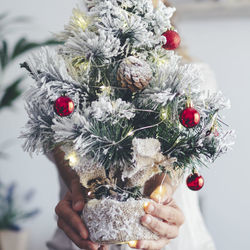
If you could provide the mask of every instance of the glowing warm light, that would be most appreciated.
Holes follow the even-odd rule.
[[[178,127],[180,129],[178,130],[183,130],[183,127],[181,123],[180,123]]]
[[[67,156],[67,160],[69,160],[69,162],[70,166],[74,166],[78,163],[78,159],[76,153],[77,152],[73,152],[71,153]]]
[[[120,245],[128,244],[128,242],[118,242],[115,244]]]
[[[73,13],[74,15],[72,19],[75,24],[76,25],[82,29],[84,32],[87,29],[90,23],[90,19],[83,13],[77,10],[74,10]]]
[[[167,110],[162,110],[160,116],[160,117],[162,120],[166,120],[168,118],[168,114]]]
[[[110,86],[106,86],[104,85],[100,87],[101,91],[105,93],[108,93],[108,95],[111,91],[111,87]]]
[[[128,136],[133,136],[134,135],[134,131],[131,130],[127,135]]]
[[[84,71],[88,71],[87,70],[89,67],[89,62],[82,62],[80,65],[82,70]]]
[[[149,202],[145,202],[144,205],[144,210],[148,210],[147,209],[150,204]]]
[[[161,185],[157,187],[151,195],[150,197],[155,200],[159,202],[161,202],[166,195],[167,193],[167,189],[165,185]]]
[[[73,67],[77,68],[77,70],[86,71],[88,70],[89,66],[89,61],[87,61],[87,59],[83,56],[77,56],[79,57],[75,57],[73,58],[71,64],[72,62]]]
[[[162,66],[160,65],[164,65],[168,62],[166,61],[168,60],[164,59],[160,58],[162,59],[157,59],[157,60],[158,65]]]
[[[92,192],[90,190],[88,193],[88,196],[91,196]]]
[[[136,248],[137,244],[137,241],[129,241],[128,243],[129,247],[134,248]]]

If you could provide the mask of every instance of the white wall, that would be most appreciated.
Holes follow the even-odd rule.
[[[248,131],[250,119],[249,112],[250,74],[250,51],[249,47],[250,41],[250,17],[247,19],[237,19],[195,20],[183,21],[179,23],[180,31],[184,39],[184,43],[188,46],[190,52],[194,57],[210,64],[217,77],[219,88],[223,90],[224,94],[231,99],[232,109],[225,113],[228,123],[236,130],[237,134],[236,144],[233,151],[216,161],[213,168],[203,172],[207,183],[202,194],[204,209],[208,226],[215,240],[219,250],[232,250],[236,249],[243,250],[250,249],[249,234],[250,217],[249,214],[250,207],[249,190],[249,177],[250,173],[248,156],[250,135]]]
[[[249,138],[248,126],[250,121],[249,112],[248,94],[250,90],[249,80],[250,68],[249,62],[250,56],[250,17],[249,19],[221,20],[198,20],[182,21],[179,25],[185,43],[189,48],[191,54],[205,62],[209,63],[215,72],[221,89],[232,100],[232,109],[226,113],[228,123],[237,130],[237,142],[233,151],[226,155],[215,163],[213,168],[208,171],[204,171],[206,186],[202,192],[204,210],[208,226],[217,244],[219,250],[243,250],[250,249],[250,243],[248,239],[249,233],[250,218],[249,214],[250,204],[248,191],[250,170],[247,158],[249,148],[248,144]],[[26,224],[27,229],[32,233],[29,250],[46,250],[45,242],[51,235],[56,226],[54,219],[54,207],[57,203],[58,187],[55,168],[45,158],[40,156],[30,159],[28,155],[22,152],[20,141],[16,141],[14,145],[9,148],[10,159],[6,161],[0,161],[0,178],[7,182],[15,180],[20,184],[20,191],[33,187],[38,191],[33,205],[42,209],[42,213],[37,218]],[[1,8],[0,12],[10,10],[13,15],[30,15],[34,21],[30,28],[19,31],[33,38],[44,38],[50,36],[49,32],[56,32],[62,29],[67,20],[76,1],[58,0],[46,0],[42,1],[28,0],[7,0]],[[15,138],[19,135],[20,129],[26,121],[26,115],[23,108],[23,102],[19,100],[13,111],[7,110],[0,114],[0,135],[1,141],[10,138]],[[17,72],[17,68],[11,69],[10,76]]]
[[[34,187],[36,191],[36,195],[31,207],[37,207],[42,210],[38,217],[28,222],[24,225],[30,233],[31,236],[29,244],[29,250],[46,250],[45,243],[52,235],[56,227],[56,223],[54,217],[54,208],[57,203],[59,188],[58,189],[57,174],[55,168],[45,157],[39,156],[34,156],[32,160],[28,154],[23,152],[21,148],[22,141],[15,139],[20,135],[20,131],[27,120],[26,114],[23,107],[23,101],[19,100],[16,104],[14,109],[5,111],[0,113],[0,143],[9,139],[14,139],[14,144],[7,149],[10,159],[4,161],[0,159],[0,179],[6,183],[13,181],[17,182],[20,193]],[[17,37],[22,34],[27,35],[32,39],[38,39],[42,40],[51,36],[51,32],[57,32],[62,30],[64,25],[68,20],[76,1],[58,0],[49,1],[27,0],[17,1],[19,0],[9,0],[0,5],[0,13],[7,11],[13,16],[18,15],[30,16],[33,21],[26,26],[22,25],[16,32],[12,32],[12,37]],[[18,63],[22,62],[21,58],[15,66],[10,69],[6,78],[9,79],[15,75],[23,73],[23,70],[19,69]],[[27,79],[26,86],[32,81]]]

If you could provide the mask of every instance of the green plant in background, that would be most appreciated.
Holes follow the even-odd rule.
[[[29,51],[38,47],[50,45],[58,44],[58,42],[52,39],[47,40],[42,42],[36,42],[30,41],[24,37],[19,38],[14,44],[13,46],[10,46],[10,42],[8,37],[9,33],[8,31],[10,26],[16,25],[21,22],[24,22],[27,18],[20,17],[13,19],[9,19],[8,14],[0,14],[0,111],[6,107],[10,107],[16,99],[20,96],[22,91],[18,88],[24,79],[24,76],[19,76],[11,82],[7,83],[4,82],[3,77],[8,67],[14,63],[16,59],[25,53]]]
[[[0,16],[0,112],[5,108],[12,106],[14,102],[22,93],[22,91],[19,86],[25,78],[23,75],[19,75],[10,82],[5,81],[4,77],[6,74],[9,67],[14,64],[19,57],[23,55],[27,52],[38,47],[51,45],[58,44],[58,42],[52,39],[46,40],[42,42],[35,42],[31,41],[24,37],[21,37],[15,41],[11,41],[10,37],[10,32],[16,30],[19,25],[28,21],[28,17],[22,17],[10,18],[8,14],[2,13]],[[0,143],[0,159],[6,158],[7,154],[3,152],[2,148],[6,148],[6,143]]]
[[[4,14],[0,14],[0,112],[5,108],[7,108],[13,105],[15,100],[22,94],[22,90],[20,89],[20,85],[25,78],[22,74],[18,76],[9,82],[5,81],[5,77],[8,73],[7,71],[10,66],[16,63],[16,60],[30,50],[43,46],[57,44],[59,43],[52,39],[41,42],[33,42],[24,37],[21,37],[14,42],[10,37],[11,31],[15,31],[20,24],[24,24],[29,18],[23,17],[10,18],[8,14],[2,13]],[[0,230],[20,230],[19,223],[31,218],[36,215],[39,211],[36,209],[28,211],[22,209],[22,203],[26,204],[32,199],[34,191],[30,191],[25,194],[21,200],[20,197],[17,193],[17,189],[15,183],[8,185],[4,185],[0,180]],[[7,154],[1,149],[7,147],[9,142],[0,142],[0,160],[6,158]]]
[[[25,205],[29,202],[30,202],[33,197],[34,193],[35,192],[31,190],[24,194],[24,195],[20,201],[20,195],[17,195],[17,187],[15,183],[13,183],[7,186],[0,182],[0,230],[10,230],[17,231],[21,230],[20,223],[33,217],[39,213],[39,209],[35,209],[28,211],[26,211],[22,209],[22,203],[25,203]]]

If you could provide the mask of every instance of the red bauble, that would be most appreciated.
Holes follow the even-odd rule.
[[[73,113],[74,109],[74,103],[70,98],[65,96],[61,96],[55,101],[54,105],[54,109],[55,111],[58,115],[63,117],[68,116]]]
[[[180,115],[180,121],[183,126],[187,128],[192,128],[198,125],[200,121],[200,115],[197,110],[191,107],[187,107],[189,108],[184,109]]]
[[[172,30],[169,30],[165,32],[161,35],[164,36],[167,40],[166,45],[165,43],[162,47],[167,50],[174,50],[178,48],[181,42],[181,39],[179,35],[176,31]]]
[[[214,135],[215,137],[219,137],[220,134],[219,133],[217,129],[214,131]]]
[[[197,191],[201,190],[204,185],[204,178],[200,175],[196,173],[189,175],[186,181],[187,185],[190,190]]]

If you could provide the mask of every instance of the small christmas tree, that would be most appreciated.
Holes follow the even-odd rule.
[[[58,146],[65,152],[65,159],[69,160],[69,164],[79,175],[81,184],[88,190],[88,201],[83,212],[83,219],[89,230],[91,239],[96,242],[114,243],[142,239],[157,239],[158,237],[139,224],[139,217],[144,214],[143,205],[147,199],[142,191],[145,184],[152,176],[163,173],[167,174],[176,182],[180,181],[186,170],[193,172],[186,182],[192,190],[199,190],[203,185],[203,178],[196,173],[199,166],[214,160],[229,149],[227,141],[232,132],[224,129],[218,112],[227,107],[228,103],[220,92],[212,94],[201,91],[199,87],[203,80],[196,65],[183,65],[180,57],[173,52],[180,45],[180,37],[169,21],[176,9],[164,6],[162,2],[147,0],[87,0],[88,13],[84,13],[80,8],[74,9],[72,18],[59,37],[63,43],[55,50],[45,48],[31,60],[22,64],[36,81],[26,95],[29,120],[26,126],[27,130],[22,135],[26,140],[24,147],[25,151],[46,153]]]

